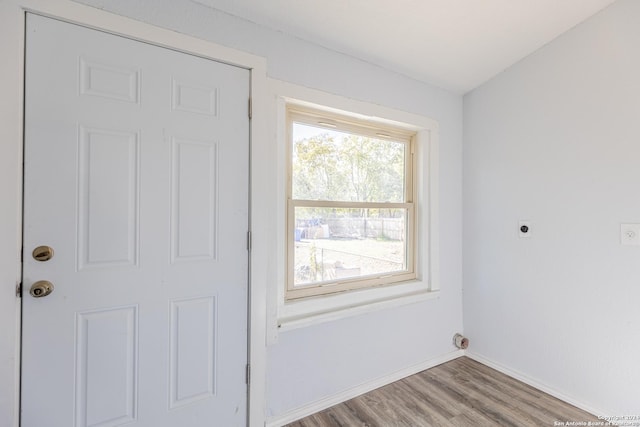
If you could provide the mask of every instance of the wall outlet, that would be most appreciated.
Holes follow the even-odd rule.
[[[519,237],[522,238],[530,238],[531,236],[531,221],[521,220],[518,224],[518,229]]]
[[[640,224],[621,224],[621,245],[629,245],[640,246]]]

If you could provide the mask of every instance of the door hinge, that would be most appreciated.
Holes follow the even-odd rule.
[[[248,115],[249,119],[252,119],[252,98],[249,98],[248,103]]]
[[[246,384],[248,385],[250,384],[251,374],[251,369],[250,364],[247,364],[246,367]]]
[[[252,236],[251,231],[248,231],[247,234],[247,250],[250,251],[251,251],[252,247]]]
[[[22,296],[22,283],[18,283],[16,286],[16,296],[17,298],[21,298]]]

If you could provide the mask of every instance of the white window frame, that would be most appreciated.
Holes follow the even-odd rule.
[[[269,284],[267,312],[267,344],[277,343],[280,333],[321,323],[360,314],[436,298],[440,296],[439,268],[438,185],[438,153],[439,127],[437,121],[424,116],[353,99],[269,78],[269,92],[274,102],[270,120],[273,126],[272,131],[277,141],[276,151],[277,161],[275,170],[277,185],[276,196],[277,208],[276,251],[272,259],[277,281]],[[287,254],[287,190],[288,146],[286,118],[286,106],[292,104],[347,116],[366,121],[371,120],[381,124],[405,129],[416,134],[414,142],[415,160],[414,178],[415,206],[415,222],[418,230],[415,243],[415,279],[390,286],[381,286],[288,301],[285,297]]]
[[[317,109],[313,109],[289,102],[286,108],[287,118],[287,270],[285,297],[286,301],[379,286],[390,286],[416,278],[414,241],[416,232],[415,217],[414,153],[415,131],[394,127],[371,120],[366,121]],[[406,211],[405,226],[405,261],[406,269],[396,272],[390,272],[373,275],[330,280],[297,287],[294,285],[295,277],[295,211],[296,207],[334,207],[368,209],[381,209],[398,208]],[[292,131],[294,122],[340,132],[396,142],[404,145],[403,201],[394,203],[374,202],[352,202],[332,200],[308,200],[294,199],[292,194],[293,166],[293,138]]]

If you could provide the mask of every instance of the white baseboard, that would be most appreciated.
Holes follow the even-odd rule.
[[[351,399],[378,388],[389,384],[409,376],[455,359],[464,355],[464,351],[458,350],[433,359],[429,360],[392,373],[338,393],[303,406],[274,417],[268,419],[265,425],[267,427],[280,427],[287,424]]]
[[[577,407],[596,416],[603,416],[607,413],[600,408],[596,408],[579,401],[573,397],[569,396],[518,371],[508,368],[485,357],[467,350],[465,352],[465,356],[518,380],[565,402]]]

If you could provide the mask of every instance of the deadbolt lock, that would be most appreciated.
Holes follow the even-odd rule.
[[[30,293],[33,297],[38,298],[44,297],[52,293],[55,285],[48,281],[42,280],[36,282],[32,285],[30,289]]]
[[[54,253],[54,249],[49,246],[40,246],[36,248],[35,248],[32,253],[33,258],[37,261],[41,261],[41,262],[50,260],[53,257]]]

